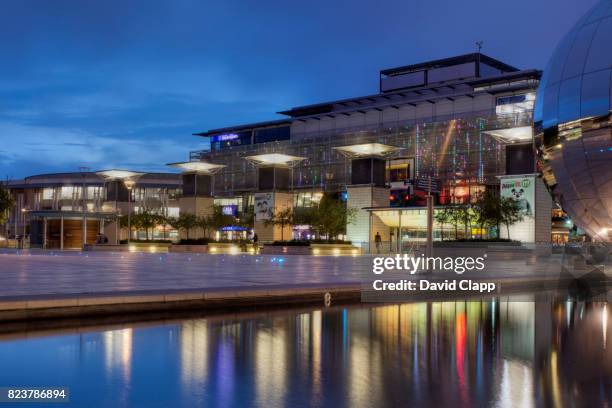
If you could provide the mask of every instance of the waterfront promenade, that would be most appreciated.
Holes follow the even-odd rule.
[[[77,314],[142,311],[179,306],[192,307],[251,305],[322,300],[328,291],[336,299],[359,299],[362,284],[372,279],[372,258],[368,256],[321,256],[295,255],[289,256],[178,254],[86,252],[30,251],[3,250],[0,254],[0,320],[16,318],[63,316],[70,309],[78,308]],[[527,281],[539,278],[558,279],[562,260],[560,256],[540,258],[524,253],[498,251],[488,254],[486,278],[510,282]],[[471,279],[479,276],[464,276]]]

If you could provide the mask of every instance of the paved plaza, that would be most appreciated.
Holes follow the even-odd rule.
[[[0,299],[46,295],[116,294],[133,292],[225,289],[257,289],[269,287],[297,287],[311,285],[356,284],[371,278],[372,258],[368,256],[350,257],[320,257],[295,255],[289,256],[235,255],[129,253],[93,252],[23,251],[5,250],[0,253]],[[553,276],[559,273],[561,259],[555,256],[541,259],[516,253],[497,253],[488,255],[487,276],[499,278],[529,276]]]

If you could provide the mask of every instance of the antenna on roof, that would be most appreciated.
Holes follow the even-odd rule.
[[[481,41],[476,41],[475,44],[477,48],[476,63],[476,77],[480,77],[480,69],[481,55],[481,51],[484,43],[481,39]]]
[[[478,41],[476,42],[475,43],[475,44],[477,48],[477,52],[480,54],[483,47],[484,42],[482,41]]]

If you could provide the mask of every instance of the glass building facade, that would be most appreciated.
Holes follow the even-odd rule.
[[[481,54],[470,54],[462,56],[381,71],[381,87],[378,94],[294,108],[281,113],[289,117],[285,120],[213,130],[198,134],[210,138],[211,150],[191,152],[191,159],[226,165],[214,178],[214,195],[231,197],[257,191],[257,168],[243,157],[268,153],[282,153],[306,158],[292,168],[292,188],[298,193],[302,191],[341,193],[351,182],[351,162],[335,147],[368,143],[379,143],[399,148],[387,161],[387,181],[411,185],[414,193],[418,180],[433,178],[439,187],[440,204],[466,199],[474,191],[499,184],[498,176],[507,174],[514,154],[507,146],[525,145],[532,153],[532,134],[533,108],[540,72],[535,70],[520,70]],[[527,139],[516,139],[513,135],[498,137],[496,131],[506,132],[515,128],[528,133]],[[410,172],[389,164],[403,159]],[[526,168],[518,169],[521,173],[532,173],[534,167],[531,162]],[[394,180],[402,173],[406,180]]]

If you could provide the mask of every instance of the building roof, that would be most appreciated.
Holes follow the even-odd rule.
[[[380,75],[390,76],[428,69],[432,69],[450,66],[479,61],[504,72],[514,72],[519,71],[519,69],[496,59],[481,53],[472,53],[452,57],[415,64],[386,69],[380,71]]]
[[[396,108],[402,105],[414,105],[428,102],[433,103],[441,99],[450,99],[463,96],[472,97],[475,92],[474,87],[489,84],[499,84],[508,83],[507,88],[502,85],[496,90],[486,90],[482,92],[494,93],[528,88],[534,85],[525,83],[510,85],[509,82],[524,79],[534,79],[539,80],[542,71],[534,70],[521,70],[484,54],[472,53],[448,58],[388,69],[380,71],[380,76],[394,76],[416,71],[446,67],[479,61],[498,70],[499,74],[480,78],[476,77],[452,80],[403,89],[394,90],[356,97],[294,107],[277,113],[291,117],[287,119],[253,123],[215,129],[193,134],[200,136],[211,136],[225,133],[249,130],[271,126],[290,125],[293,120],[315,119],[326,116],[348,115],[354,112],[365,112],[365,110],[381,110],[388,107]]]
[[[198,136],[209,137],[215,135],[232,132],[237,132],[257,129],[260,128],[271,127],[283,125],[290,125],[292,120],[284,119],[276,120],[260,122],[239,125],[221,128],[213,129],[206,131],[192,134]]]
[[[57,173],[41,174],[29,176],[21,180],[9,180],[6,187],[15,189],[24,188],[39,188],[68,185],[86,185],[90,186],[103,185],[106,180],[95,172],[68,172],[64,173]],[[178,186],[181,184],[180,175],[176,173],[144,173],[138,180],[136,184],[145,184],[149,186],[163,186],[174,185]]]

